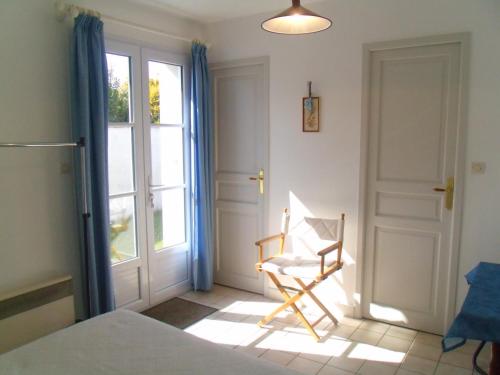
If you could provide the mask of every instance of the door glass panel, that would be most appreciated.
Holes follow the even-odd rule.
[[[185,222],[184,213],[185,205],[184,188],[178,188],[154,192],[154,207],[153,212],[154,218],[154,249],[158,250],[180,244],[185,242]]]
[[[136,236],[135,200],[133,196],[126,197],[112,198],[110,200],[110,230],[111,254],[112,264],[116,263],[137,257]]]
[[[128,127],[115,128],[111,127],[108,130],[108,162],[109,184],[109,191],[110,195],[120,194],[134,191],[133,151],[132,140],[132,129]]]
[[[130,107],[130,57],[107,53],[106,55],[108,71],[108,112],[109,122],[122,122],[129,123],[131,118]]]
[[[151,127],[151,143],[152,165],[152,183],[158,185],[158,184],[172,186],[182,185],[184,181],[183,139],[183,129],[179,127]]]
[[[183,120],[182,99],[182,67],[175,65],[152,61],[148,61],[149,81],[149,92],[150,114],[150,120],[152,124],[182,124]]]

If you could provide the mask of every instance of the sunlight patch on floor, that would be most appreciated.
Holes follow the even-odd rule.
[[[316,343],[291,310],[284,310],[273,320],[263,327],[256,325],[262,318],[281,305],[281,301],[273,301],[262,296],[216,285],[213,292],[188,292],[182,298],[220,309],[189,327],[185,331],[208,341],[222,345],[255,357],[259,357],[306,374],[328,375],[381,374],[430,374],[434,372],[420,372],[426,369],[435,369],[437,375],[446,373],[455,374],[471,374],[469,353],[457,351],[453,356],[442,356],[440,343],[442,337],[382,323],[339,316],[341,322],[336,326],[327,317],[315,327],[322,340]],[[406,317],[390,309],[379,309],[380,319],[404,322]],[[306,307],[303,311],[307,318],[312,322],[318,318],[317,310]],[[483,351],[481,361],[487,364],[489,360],[489,352]]]
[[[235,314],[264,316],[281,305],[281,303],[270,302],[250,301],[238,301],[220,310],[223,312],[230,312]],[[286,313],[281,313],[279,316],[285,317]]]
[[[349,358],[360,359],[379,362],[399,364],[404,360],[405,353],[382,348],[376,346],[365,344],[360,343],[356,343],[354,349],[350,352],[348,356]]]

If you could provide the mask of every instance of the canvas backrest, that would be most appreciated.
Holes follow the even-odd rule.
[[[300,217],[289,215],[288,210],[283,213],[282,226],[282,233],[286,234],[285,245],[285,252],[294,254],[300,256],[315,256],[318,251],[331,245],[338,241],[343,241],[344,220],[302,216]]]

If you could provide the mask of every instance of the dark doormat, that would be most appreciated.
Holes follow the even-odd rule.
[[[142,314],[147,316],[174,326],[180,329],[184,329],[190,326],[209,315],[217,311],[217,309],[179,298],[174,298],[162,303],[142,312]]]

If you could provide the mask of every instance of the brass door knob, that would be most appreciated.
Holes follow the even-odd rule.
[[[259,183],[259,190],[260,194],[264,194],[264,170],[260,168],[258,176],[255,176],[249,177],[249,180],[254,181],[258,181]]]
[[[453,207],[454,191],[454,177],[449,177],[447,180],[447,184],[446,188],[436,187],[433,190],[437,192],[444,192],[446,193],[445,204],[446,208],[450,211]]]

